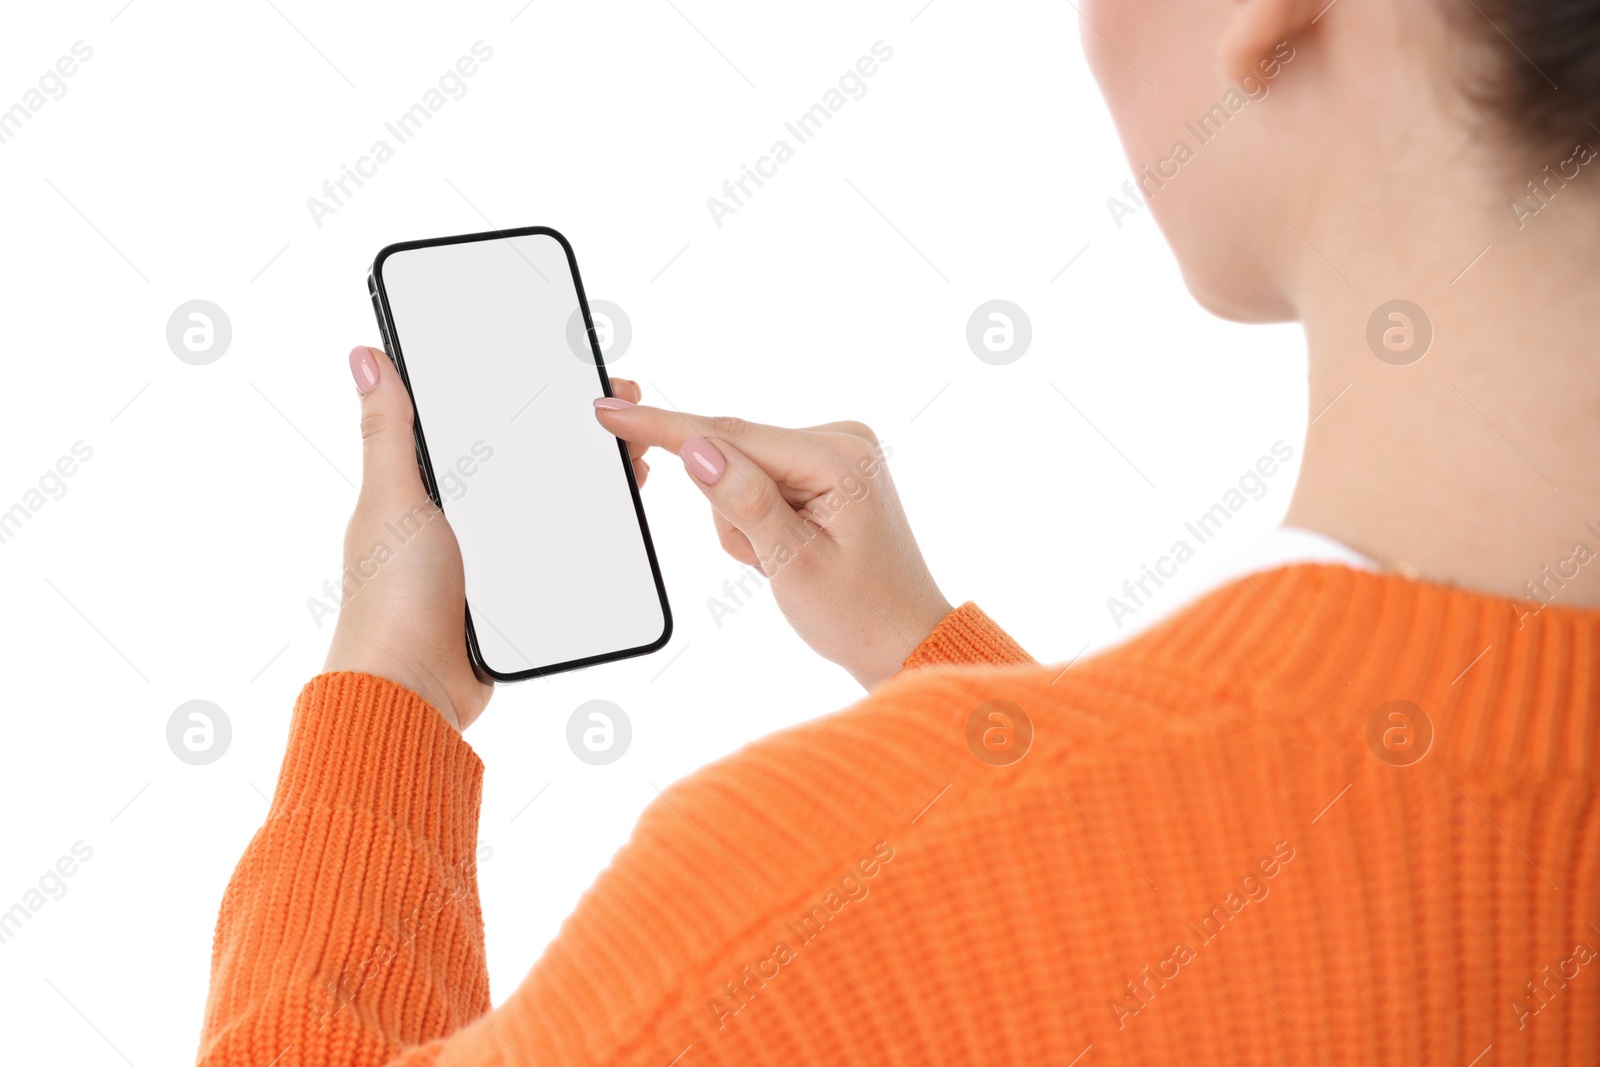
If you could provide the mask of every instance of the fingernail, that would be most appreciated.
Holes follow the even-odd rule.
[[[696,436],[687,440],[679,451],[680,457],[694,476],[707,485],[715,484],[723,474],[726,464],[725,458],[704,437]]]
[[[357,346],[351,350],[349,357],[350,369],[359,393],[364,396],[371,392],[378,384],[378,369],[371,349],[365,346]]]
[[[635,405],[625,400],[615,397],[601,397],[593,401],[594,407],[598,409],[615,410],[622,410],[634,407]]]

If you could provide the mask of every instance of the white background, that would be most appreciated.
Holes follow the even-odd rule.
[[[332,624],[315,625],[305,603],[338,574],[340,540],[359,476],[358,408],[345,357],[351,344],[378,342],[363,275],[375,251],[392,241],[527,224],[553,225],[573,240],[590,298],[614,301],[632,317],[634,344],[613,370],[681,408],[793,425],[858,417],[893,447],[893,473],[933,571],[951,600],[976,599],[1042,660],[1063,662],[1118,635],[1104,603],[1282,437],[1297,457],[1160,595],[1164,610],[1277,520],[1288,500],[1306,416],[1300,332],[1224,325],[1192,305],[1147,210],[1114,223],[1107,206],[1131,173],[1083,63],[1071,5],[908,0],[775,6],[692,0],[595,3],[313,4],[302,0],[11,5],[0,41],[0,109],[14,104],[79,39],[95,53],[0,151],[5,379],[0,391],[0,511],[16,503],[80,439],[94,454],[0,551],[7,709],[0,776],[0,911],[16,903],[80,839],[94,854],[0,951],[0,1016],[16,1061],[149,1066],[192,1058],[204,1000],[214,917],[227,876],[268,805],[295,693],[320,668]],[[489,765],[481,827],[482,886],[496,999],[508,994],[659,787],[767,732],[847,705],[859,695],[845,673],[809,655],[764,595],[715,624],[705,603],[742,569],[718,549],[704,503],[673,458],[660,456],[644,496],[678,623],[671,646],[652,657],[504,688],[467,737]],[[852,100],[719,230],[705,205],[880,39],[895,52]],[[305,206],[481,38],[495,53],[451,100],[319,229]],[[564,742],[568,713],[595,697],[616,701],[633,719],[632,749],[609,767],[581,764]],[[964,340],[970,312],[994,297],[1019,303],[1033,320],[1033,347],[1009,367],[980,363]],[[164,337],[171,311],[197,297],[224,307],[234,327],[229,351],[208,367],[179,362]],[[225,708],[234,738],[218,762],[191,767],[168,751],[165,724],[177,705],[199,697]]]

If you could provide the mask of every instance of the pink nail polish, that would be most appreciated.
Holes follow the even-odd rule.
[[[349,357],[350,368],[359,393],[364,396],[372,391],[378,383],[378,369],[370,349],[365,346],[357,346],[351,350]]]
[[[615,410],[624,410],[636,406],[625,400],[615,397],[601,397],[593,401],[594,407],[598,409]]]
[[[716,483],[725,471],[726,459],[704,437],[696,436],[687,440],[679,451],[680,457],[691,472],[697,479],[708,485]]]

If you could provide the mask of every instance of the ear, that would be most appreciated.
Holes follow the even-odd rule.
[[[1219,45],[1218,63],[1224,80],[1234,82],[1257,71],[1257,64],[1279,44],[1308,33],[1338,0],[1257,0],[1232,0],[1233,11]]]

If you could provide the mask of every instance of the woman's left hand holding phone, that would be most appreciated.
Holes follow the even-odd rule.
[[[393,364],[381,349],[358,346],[350,352],[349,363],[361,401],[363,472],[360,493],[344,539],[343,599],[324,670],[365,672],[402,685],[422,696],[458,729],[463,729],[483,713],[494,687],[477,676],[468,657],[464,633],[465,605],[463,564],[455,534],[425,489],[417,463],[411,399]],[[630,380],[612,379],[614,394],[635,403],[640,399],[640,388]],[[635,473],[641,484],[649,471],[635,448]],[[385,526],[408,531],[408,539],[397,547]]]

